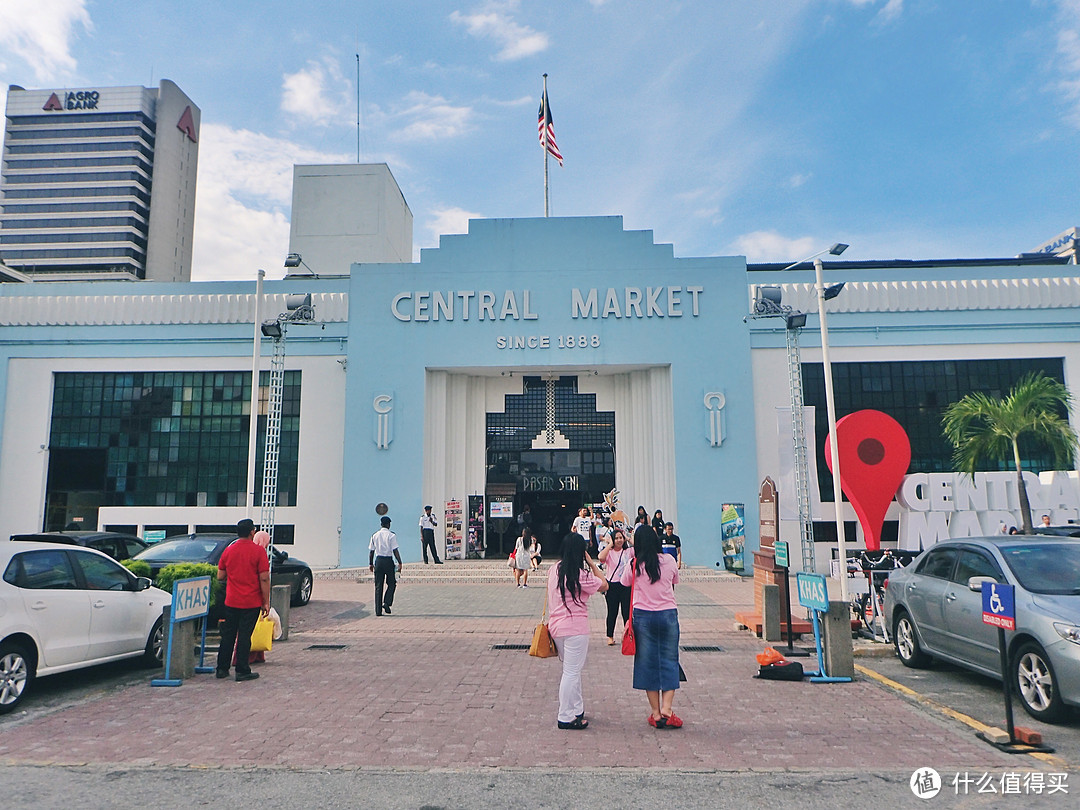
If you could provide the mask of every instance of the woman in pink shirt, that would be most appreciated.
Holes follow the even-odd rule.
[[[592,594],[607,591],[608,585],[596,563],[586,554],[586,541],[580,534],[570,533],[563,540],[561,561],[550,569],[547,586],[549,610],[548,627],[563,666],[559,692],[558,729],[585,729],[589,723],[584,717],[581,674],[586,660],[589,643],[587,601]]]
[[[632,588],[633,607],[631,620],[636,643],[634,662],[633,688],[646,691],[651,709],[648,723],[657,729],[682,727],[683,722],[672,710],[674,691],[679,688],[679,627],[677,606],[674,595],[674,586],[680,580],[676,561],[669,555],[661,553],[660,541],[651,526],[643,525],[636,529],[634,535],[634,563],[620,575],[622,583]]]

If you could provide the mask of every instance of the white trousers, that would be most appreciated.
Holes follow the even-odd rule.
[[[573,635],[554,639],[562,666],[562,673],[559,691],[559,703],[558,722],[571,722],[580,714],[584,713],[584,705],[582,691],[582,672],[586,661],[589,644],[589,635]]]

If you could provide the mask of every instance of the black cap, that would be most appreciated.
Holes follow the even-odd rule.
[[[428,505],[424,507],[425,512],[426,511],[428,511],[432,510],[433,507],[429,505]]]
[[[237,523],[237,533],[238,537],[247,537],[254,531],[256,527],[253,521],[248,518],[244,518]]]
[[[390,527],[391,523],[391,518],[388,516],[383,516],[381,519],[381,523],[382,527],[386,528]]]

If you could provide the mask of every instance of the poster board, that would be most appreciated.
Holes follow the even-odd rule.
[[[464,559],[464,554],[462,540],[462,506],[460,500],[448,500],[445,504],[444,520],[445,540],[444,559]]]
[[[744,518],[744,504],[732,504],[726,503],[722,505],[721,520],[722,544],[725,566],[729,571],[742,571],[745,565],[744,560],[745,529]]]

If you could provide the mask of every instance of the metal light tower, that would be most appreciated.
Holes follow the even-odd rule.
[[[286,310],[275,319],[264,321],[261,326],[261,335],[273,339],[274,349],[270,369],[268,406],[264,453],[262,499],[259,526],[270,534],[271,546],[274,538],[274,518],[278,489],[278,465],[280,449],[280,438],[286,335],[289,324],[300,322],[313,323],[315,315],[310,294],[291,294],[286,296]]]
[[[785,325],[791,418],[791,433],[793,442],[795,491],[800,527],[802,570],[811,573],[815,571],[815,557],[812,516],[810,502],[807,445],[805,436],[804,403],[799,336],[799,330],[805,325],[806,315],[782,304],[782,288],[774,286],[762,286],[757,289],[753,311],[747,318],[785,318]]]

